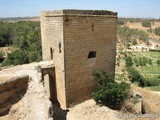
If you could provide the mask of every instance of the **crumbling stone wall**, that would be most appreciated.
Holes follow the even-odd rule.
[[[115,66],[116,47],[117,25],[117,13],[109,11],[103,10],[61,10],[55,11],[42,12],[41,16],[42,44],[43,56],[43,60],[49,60],[53,59],[55,65],[57,89],[57,95],[58,99],[63,109],[73,103],[75,104],[83,101],[90,98],[92,92],[94,91],[96,82],[91,74],[94,69],[99,69],[104,70],[114,78]]]
[[[14,77],[10,78],[6,77],[1,78],[0,87],[0,116],[7,114],[8,114],[9,110],[10,110],[11,106],[17,102],[19,102],[16,100],[19,100],[18,94],[19,95],[21,94],[22,95],[26,92],[28,85],[29,76],[25,75],[25,76],[18,77]],[[2,80],[3,78],[3,82]]]

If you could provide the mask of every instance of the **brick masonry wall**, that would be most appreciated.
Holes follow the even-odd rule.
[[[96,86],[95,85],[96,82],[92,75],[91,75],[93,70],[97,69],[102,70],[104,70],[114,78],[115,66],[116,47],[117,25],[117,17],[101,16],[64,16],[64,40],[65,56],[64,54],[66,77],[66,92],[67,106],[72,103],[76,104],[85,100],[91,97],[91,93],[95,90]],[[87,58],[90,51],[96,51],[96,58],[93,58],[89,59]]]
[[[42,43],[43,59],[44,61],[49,60],[51,60],[51,57],[52,56],[55,67],[55,75],[57,94],[57,98],[60,103],[62,107],[62,108],[66,108],[66,103],[65,90],[64,65],[64,60],[63,35],[63,18],[61,17],[52,17],[44,16],[47,14],[43,13],[41,15],[41,29]],[[61,54],[59,51],[59,44],[61,44]],[[45,79],[45,82],[49,82],[49,80],[47,79]],[[51,55],[51,51],[52,51],[52,55]],[[47,78],[46,76],[45,78]]]

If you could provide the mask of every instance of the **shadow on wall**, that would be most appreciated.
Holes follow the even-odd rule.
[[[28,84],[29,76],[25,75],[25,76],[10,78],[5,80],[5,82],[1,82],[0,85],[0,116],[3,116],[9,114],[9,112],[12,106],[13,105],[19,101],[21,100],[22,96],[24,96],[24,94],[25,94],[28,87]]]
[[[67,120],[66,115],[67,117],[67,112],[69,112],[68,108],[67,110],[64,110],[61,108],[59,103],[55,103],[54,105],[53,103],[53,119],[56,120]]]

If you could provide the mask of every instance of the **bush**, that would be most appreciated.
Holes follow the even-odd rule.
[[[157,61],[157,65],[160,66],[160,59],[158,60]]]
[[[160,79],[159,79],[156,77],[148,78],[150,77],[144,79],[145,87],[156,86],[158,86],[160,83]]]
[[[139,74],[139,72],[133,68],[129,68],[127,69],[129,74],[130,80],[132,83],[138,83],[139,86],[142,87],[154,86],[158,86],[160,83],[160,79],[158,77],[154,77],[150,78],[149,77],[145,78]]]
[[[131,56],[127,56],[125,60],[126,64],[126,67],[132,67],[133,65],[133,61]]]
[[[41,59],[41,54],[40,56],[39,52],[35,51],[31,51],[30,53],[29,51],[29,62],[32,63],[30,62],[40,61]]]
[[[145,27],[151,27],[151,23],[146,21],[144,22],[142,22],[142,26]]]
[[[93,76],[95,76],[97,80],[97,88],[95,92],[93,94],[92,92],[93,99],[97,102],[105,105],[113,109],[120,109],[123,104],[125,99],[126,99],[129,94],[129,89],[130,89],[129,85],[123,82],[119,84],[114,81],[108,77],[107,73],[104,71],[94,71],[93,74]]]
[[[132,45],[136,45],[137,43],[137,41],[135,37],[132,39]]]
[[[17,51],[14,51],[8,54],[7,58],[4,62],[3,64],[2,62],[2,66],[11,65],[17,65],[22,64],[29,63],[29,59],[28,54],[26,51],[19,50],[15,50]]]
[[[160,27],[156,28],[155,29],[155,34],[159,36],[160,36]]]

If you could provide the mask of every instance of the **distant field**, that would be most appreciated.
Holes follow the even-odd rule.
[[[152,76],[157,75],[155,76],[160,75],[160,66],[144,66],[142,67],[138,67],[136,68],[140,73],[141,74],[144,76]]]
[[[10,17],[6,18],[0,18],[0,21],[15,22],[22,21],[40,21],[40,18],[38,17],[14,17],[8,18]]]
[[[133,52],[133,51],[131,52],[133,56],[132,59],[134,60],[135,57],[137,59],[141,57],[146,57],[151,59],[152,61],[152,65],[146,64],[146,66],[142,66],[136,67],[135,64],[133,66],[142,76],[147,78],[147,77],[151,78],[160,77],[160,66],[157,65],[157,60],[160,59],[160,52]],[[121,56],[120,61],[120,65],[118,65],[120,66],[116,65],[116,74],[115,78],[116,80],[120,80],[120,81],[124,79],[125,78],[121,78],[121,76],[124,76],[122,75],[126,73],[121,72],[125,67],[125,60],[123,56],[124,55],[119,55]],[[146,89],[149,89],[155,91],[160,91],[160,86],[153,86],[151,87],[146,87]]]
[[[148,65],[148,64],[145,66],[139,67],[135,67],[140,73],[141,74],[144,76],[155,76],[153,75],[158,76],[160,75],[160,66],[157,66],[157,60],[160,59],[160,52],[132,52],[134,56],[134,58],[145,57],[150,58],[152,61],[152,65]]]
[[[143,27],[141,23],[142,22],[132,22],[134,23],[127,22],[126,26],[130,27],[129,28],[142,30],[146,32],[148,32],[146,31],[150,29],[150,27]],[[160,22],[153,22],[155,23],[151,22],[151,28],[154,29],[158,27],[160,27]],[[153,34],[149,34],[150,37],[154,37],[158,39],[160,39],[160,36],[157,36]]]

